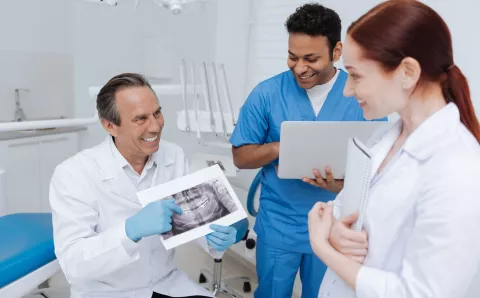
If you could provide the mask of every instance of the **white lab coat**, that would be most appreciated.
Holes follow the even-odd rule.
[[[364,264],[356,277],[356,294],[331,269],[327,270],[318,297],[351,298],[460,298],[464,297],[479,267],[480,261],[480,145],[460,121],[458,109],[452,102],[423,123],[408,139],[399,153],[380,174],[372,180],[364,227],[368,234],[369,248]],[[402,125],[399,120],[392,128],[373,139],[370,145],[373,157],[373,173],[376,173],[400,132]],[[343,197],[341,192],[334,202],[334,214],[338,216]]]
[[[85,150],[65,161],[57,167],[52,178],[50,192],[50,200],[53,216],[55,252],[61,267],[71,286],[71,298],[104,298],[109,297],[150,298],[153,291],[174,297],[198,295],[211,296],[209,292],[189,279],[174,263],[174,250],[166,251],[158,236],[145,237],[135,244],[125,234],[125,220],[139,211],[142,207],[136,195],[137,190],[113,156],[111,148],[113,144],[110,136],[104,142],[93,148]],[[159,151],[152,155],[157,165],[152,184],[157,185],[184,175],[188,172],[188,164],[181,148],[162,139]],[[201,238],[203,245],[206,250],[206,239]]]

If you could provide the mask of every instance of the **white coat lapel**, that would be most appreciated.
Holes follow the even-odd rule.
[[[137,190],[123,170],[114,156],[112,152],[111,146],[113,143],[110,136],[99,146],[99,153],[97,157],[97,162],[103,174],[101,178],[106,191],[111,193],[117,197],[127,199],[137,203],[139,203],[136,194]]]
[[[97,157],[97,162],[103,174],[101,179],[107,191],[118,197],[130,200],[136,203],[140,204],[136,194],[138,191],[132,183],[113,155],[111,146],[113,145],[113,142],[109,136],[99,147],[99,153]],[[161,184],[184,174],[185,173],[175,173],[175,160],[169,150],[161,145],[159,149],[152,157],[156,164],[156,168],[151,187],[160,184]]]
[[[444,139],[443,137],[454,124],[460,121],[458,109],[455,105],[449,104],[426,120],[409,136],[401,150],[400,156],[395,162],[391,161],[380,175],[382,183],[375,183],[371,193],[372,199],[372,209],[383,210],[382,216],[384,220],[392,221],[396,214],[407,214],[409,209],[413,208],[414,202],[409,200],[411,194],[416,192],[418,187],[421,187],[420,165],[432,156],[435,147],[430,145],[440,143]],[[373,167],[375,173],[401,131],[401,123],[399,122],[387,133],[371,148],[374,156]]]
[[[104,180],[106,187],[116,196],[130,200],[134,202],[139,203],[138,199],[136,195],[137,190],[132,183],[123,170],[117,166],[118,168],[115,174],[117,174],[113,178]]]
[[[174,157],[170,155],[168,151],[160,142],[160,147],[158,151],[153,156],[157,166],[153,180],[152,186],[158,185],[166,182],[172,179],[176,178],[175,171]],[[178,174],[182,175],[183,173]]]

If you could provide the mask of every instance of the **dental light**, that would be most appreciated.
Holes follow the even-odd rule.
[[[153,0],[159,5],[161,5],[172,12],[173,15],[178,15],[182,12],[183,8],[183,5],[190,3],[197,2],[206,2],[209,0]]]

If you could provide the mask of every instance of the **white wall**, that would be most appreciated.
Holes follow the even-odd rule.
[[[0,1],[0,66],[0,121],[10,121],[14,119],[14,88],[27,88],[32,90],[29,94],[22,93],[21,100],[21,105],[28,118],[68,117],[73,115],[73,57],[71,53],[71,42],[70,29],[68,25],[70,1],[60,0],[18,0],[14,1]]]
[[[477,13],[480,8],[480,2],[472,0],[458,0],[454,6],[451,1],[443,0],[424,0],[424,2],[434,8],[445,20],[450,29],[453,41],[454,59],[457,66],[459,66],[469,82],[473,103],[476,110],[477,118],[480,118],[480,74],[478,70],[480,67],[480,60],[477,53],[480,53],[480,39],[476,37],[475,29],[472,26],[472,20],[476,20],[478,17]]]
[[[249,80],[247,84],[248,88],[252,88],[260,81],[281,71],[286,69],[287,49],[287,41],[288,37],[284,27],[284,23],[289,14],[294,12],[295,8],[309,1],[305,0],[259,0],[255,2],[255,23],[252,38],[252,61],[249,70]],[[480,114],[480,85],[476,82],[480,81],[480,75],[477,70],[480,66],[480,60],[476,57],[480,49],[480,40],[472,34],[471,20],[476,20],[476,13],[480,7],[480,2],[472,0],[461,0],[452,5],[451,1],[443,0],[424,0],[424,2],[436,10],[446,21],[453,37],[455,61],[469,80],[473,100],[477,113]],[[360,1],[348,0],[322,0],[322,4],[333,9],[339,14],[342,21],[342,40],[346,35],[346,30],[352,22],[375,5],[384,1],[374,0],[364,0]],[[342,60],[338,65],[342,68]]]
[[[248,59],[250,40],[250,36],[253,23],[253,16],[252,12],[254,0],[223,0],[217,2],[217,29],[216,52],[216,60],[225,64],[227,73],[231,96],[235,106],[240,106],[244,101],[249,92],[246,85],[247,77]]]
[[[95,106],[95,99],[88,96],[88,87],[93,86],[102,86],[112,77],[122,72],[138,72],[157,77],[151,83],[161,82],[170,83],[179,81],[178,61],[182,58],[192,61],[194,59],[203,59],[212,60],[215,55],[215,42],[216,8],[215,2],[204,4],[193,4],[186,6],[182,14],[178,16],[174,16],[167,10],[154,4],[153,1],[141,1],[137,11],[133,11],[133,1],[123,1],[116,7],[111,7],[76,1],[72,8],[73,20],[72,28],[75,62],[75,100],[76,116],[81,117],[89,116],[93,113]],[[165,136],[174,127],[176,122],[174,111],[181,107],[181,98],[177,96],[170,97],[158,96],[166,117]],[[82,135],[81,144],[82,148],[90,147],[99,142],[106,136],[103,129],[98,125],[90,128],[88,132]],[[171,136],[175,136],[177,132],[173,130]]]

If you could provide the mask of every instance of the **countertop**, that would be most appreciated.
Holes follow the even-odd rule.
[[[81,126],[76,127],[60,128],[46,129],[42,129],[26,131],[4,132],[0,132],[0,141],[25,138],[36,137],[48,135],[52,135],[66,133],[70,133],[83,131],[87,130],[87,127]]]

